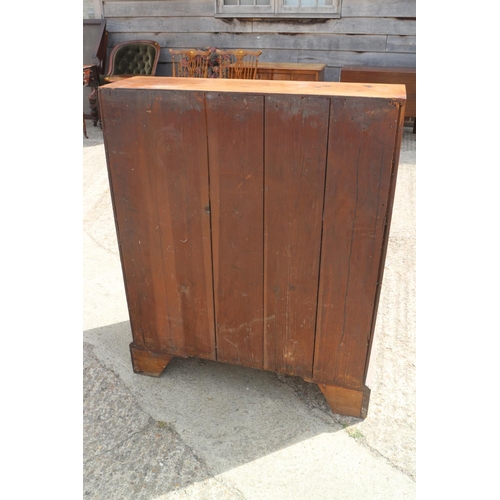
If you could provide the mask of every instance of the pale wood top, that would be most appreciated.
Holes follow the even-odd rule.
[[[401,100],[406,99],[406,89],[404,84],[376,84],[333,82],[288,81],[276,80],[242,80],[199,78],[183,78],[148,76],[135,76],[121,81],[103,86],[100,90],[127,89],[176,90],[210,92],[226,92],[262,94],[287,94],[320,96],[365,97]]]
[[[326,64],[306,63],[296,63],[274,62],[263,62],[259,61],[258,68],[267,69],[273,69],[296,70],[309,70],[320,71],[326,68]]]

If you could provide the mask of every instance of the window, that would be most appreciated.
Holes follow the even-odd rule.
[[[217,15],[224,17],[274,17],[278,18],[295,17],[340,17],[340,10],[341,0],[217,0]]]

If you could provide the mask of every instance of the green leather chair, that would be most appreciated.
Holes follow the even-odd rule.
[[[130,77],[140,75],[154,76],[155,75],[160,53],[160,47],[157,42],[149,40],[133,40],[120,43],[113,48],[109,56],[108,69],[107,74],[102,77],[101,84],[110,83],[115,76],[122,77]]]

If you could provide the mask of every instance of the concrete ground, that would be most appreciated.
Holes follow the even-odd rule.
[[[129,324],[109,191],[102,132],[87,121],[88,139],[83,138],[84,226],[84,333],[83,337],[84,369],[84,498],[90,500],[166,500],[183,499],[206,500],[238,499],[245,500],[399,500],[416,498],[415,454],[416,450],[415,232],[416,135],[405,129],[402,147],[391,231],[371,362],[371,397],[368,417],[363,420],[332,414],[317,386],[293,377],[197,359],[174,359],[159,379],[133,374],[128,346],[132,338]]]

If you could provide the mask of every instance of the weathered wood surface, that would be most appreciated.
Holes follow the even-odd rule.
[[[194,355],[211,359],[215,359],[210,228],[210,219],[206,209],[209,203],[206,134],[203,99],[192,93],[175,94],[175,98],[164,99],[164,93],[142,93],[130,102],[127,91],[119,90],[114,93],[113,100],[103,100],[101,111],[107,117],[104,129],[111,189],[118,191],[120,198],[114,202],[120,250],[122,262],[134,341],[138,346],[181,356]],[[106,134],[106,127],[113,130],[113,134]]]
[[[180,78],[149,76],[135,76],[115,83],[109,84],[102,88],[103,92],[125,89],[137,90],[141,89],[179,91],[187,90],[191,91],[241,93],[246,92],[254,94],[276,94],[310,96],[351,97],[360,97],[386,99],[397,102],[406,100],[406,94],[404,85],[375,84],[371,85],[351,83],[333,82],[300,82],[261,80],[240,80],[220,79]]]
[[[387,35],[416,35],[416,21],[412,19],[394,18],[382,18],[370,17],[366,18],[355,16],[357,17],[344,17],[340,19],[330,19],[319,22],[289,21],[285,22],[278,20],[274,22],[263,22],[255,19],[252,23],[252,32],[259,33],[295,33],[330,34]]]
[[[308,379],[312,378],[312,368],[316,322],[317,298],[322,226],[326,158],[327,152],[330,99],[323,97],[294,97],[274,95],[266,97],[265,132],[266,136],[265,165],[265,242],[264,309],[265,323],[264,340],[266,369],[296,375]]]
[[[138,347],[132,343],[130,346],[130,352],[132,360],[133,370],[136,373],[155,377],[159,377],[172,359],[172,357],[160,352],[151,351]]]
[[[416,53],[416,36],[388,36],[387,41],[386,51],[395,52],[399,52]]]
[[[358,391],[337,386],[331,385],[320,384],[318,385],[329,405],[334,413],[339,413],[344,415],[357,417],[360,418],[366,418],[368,410],[370,391],[367,387],[365,387]]]
[[[355,82],[397,84],[404,84],[406,88],[407,98],[405,110],[405,116],[410,117],[416,117],[416,68],[386,67],[347,66],[341,70],[340,80],[346,82]]]
[[[172,75],[168,55],[168,49],[200,48],[214,46],[223,49],[263,49],[260,61],[279,62],[305,62],[326,64],[325,77],[326,81],[338,81],[341,66],[352,64],[361,64],[383,66],[416,66],[416,0],[342,0],[341,19],[293,19],[215,18],[215,0],[161,1],[117,0],[104,0],[103,8],[108,25],[110,47],[127,40],[148,38],[157,41],[162,48],[157,75]]]
[[[386,36],[370,35],[359,37],[344,35],[335,35],[323,38],[307,35],[298,35],[291,37],[284,35],[273,35],[268,38],[257,38],[249,34],[237,35],[229,33],[220,35],[210,34],[197,34],[189,35],[185,34],[148,32],[139,34],[144,39],[156,40],[162,48],[160,55],[160,62],[168,61],[168,48],[201,48],[211,46],[215,46],[219,48],[239,48],[262,49],[263,53],[260,59],[272,62],[312,62],[334,64],[338,62],[345,64],[355,64],[354,58],[367,60],[376,58],[387,59],[412,56],[413,66],[415,66],[415,53],[408,54],[408,46],[415,43],[415,37],[399,37],[403,42],[396,44],[396,38],[391,38],[391,45],[399,50],[392,52],[386,50],[388,42]],[[131,39],[130,33],[112,33],[110,45],[114,45]]]
[[[361,99],[348,98],[332,100],[330,118],[330,137],[328,154],[320,278],[318,301],[318,313],[313,377],[315,381],[362,389],[377,292],[379,285],[380,263],[384,239],[387,208],[392,178],[395,147],[395,133],[398,129],[401,109],[397,104],[389,106],[383,101],[371,102]]]
[[[209,17],[163,17],[145,18],[113,17],[107,19],[108,30],[113,32],[132,33],[164,32],[169,33],[266,33],[328,34],[393,35],[416,36],[416,21],[403,19],[369,18],[354,18],[330,19],[315,23],[292,20],[285,22],[278,20],[274,22],[265,22],[251,19],[247,20],[233,19],[229,21],[207,16]]]
[[[380,52],[343,50],[339,51],[332,50],[286,49],[265,48],[258,61],[267,62],[308,63],[325,64],[330,67],[341,67],[347,65],[397,66],[408,67],[416,67],[416,54],[405,52],[385,52],[385,40]],[[228,44],[224,44],[216,38],[208,38],[198,37],[199,44],[179,44],[179,40],[176,36],[171,34],[158,36],[154,33],[142,34],[145,38],[158,41],[161,47],[159,64],[167,64],[171,62],[167,48],[192,48],[196,46],[203,47],[213,45],[213,46],[231,48]],[[128,34],[114,34],[112,43],[116,44],[131,38]],[[242,45],[238,47],[234,42],[235,48],[249,48]],[[186,43],[190,40],[186,39]]]
[[[328,69],[336,68],[339,69],[347,65],[394,66],[409,67],[415,67],[416,63],[416,54],[412,53],[398,52],[377,52],[327,51],[274,49],[263,50],[263,54],[260,56],[259,61],[266,62],[305,63],[326,64]],[[147,39],[158,40],[162,48],[159,63],[157,70],[157,75],[171,75],[171,70],[168,68],[171,63],[164,41],[153,33],[145,35]],[[123,41],[129,38],[123,34],[113,36],[116,42]],[[175,38],[169,35],[168,37],[173,46],[175,43]],[[325,75],[330,74],[326,70]]]
[[[165,16],[169,17],[176,16],[213,16],[215,12],[215,4],[214,0],[156,0],[151,1],[131,0],[127,1],[119,0],[103,0],[105,17],[142,17]],[[341,13],[343,17],[385,17],[402,18],[407,17],[416,18],[416,0],[343,0]]]
[[[102,87],[100,95],[109,177],[133,335],[131,352],[135,370],[157,376],[173,356],[194,356],[295,375],[319,384],[334,411],[364,418],[370,394],[365,382],[387,245],[403,122],[405,96],[404,85],[391,85],[184,78],[134,77]]]
[[[263,115],[264,101],[262,96],[249,96],[242,101],[241,94],[206,93],[206,113],[208,136],[208,155],[210,163],[210,187],[214,281],[216,316],[217,360],[261,368],[263,361],[263,204],[263,174],[264,168]]]
[[[270,34],[257,37],[253,34],[241,33],[243,34],[227,33],[216,34],[208,33],[162,33],[154,38],[163,47],[172,48],[176,47],[199,48],[210,46],[215,46],[219,48],[244,48],[273,50],[272,49],[311,51],[366,51],[381,52],[385,51],[387,40],[386,35],[375,35],[357,36],[341,35],[319,36],[308,34],[298,34],[294,36],[283,34]],[[130,37],[119,35],[126,40]],[[154,36],[153,32],[146,36]],[[116,35],[115,40],[120,39]]]
[[[364,16],[365,17],[405,17],[416,18],[416,0],[342,0],[342,15],[346,17]]]
[[[265,51],[258,62],[268,62],[301,63],[326,64],[325,73],[325,81],[338,81],[340,73],[342,67],[350,64],[380,66],[390,66],[415,67],[415,54],[393,53],[382,54],[347,52],[309,52],[305,53],[296,51]],[[162,59],[161,55],[156,75],[161,76],[172,76],[171,62]],[[327,77],[334,74],[337,75],[335,79]]]
[[[116,17],[136,17],[175,16],[213,16],[215,3],[210,0],[177,0],[145,1],[139,0],[135,1],[105,0],[103,3],[103,10],[105,18]]]

